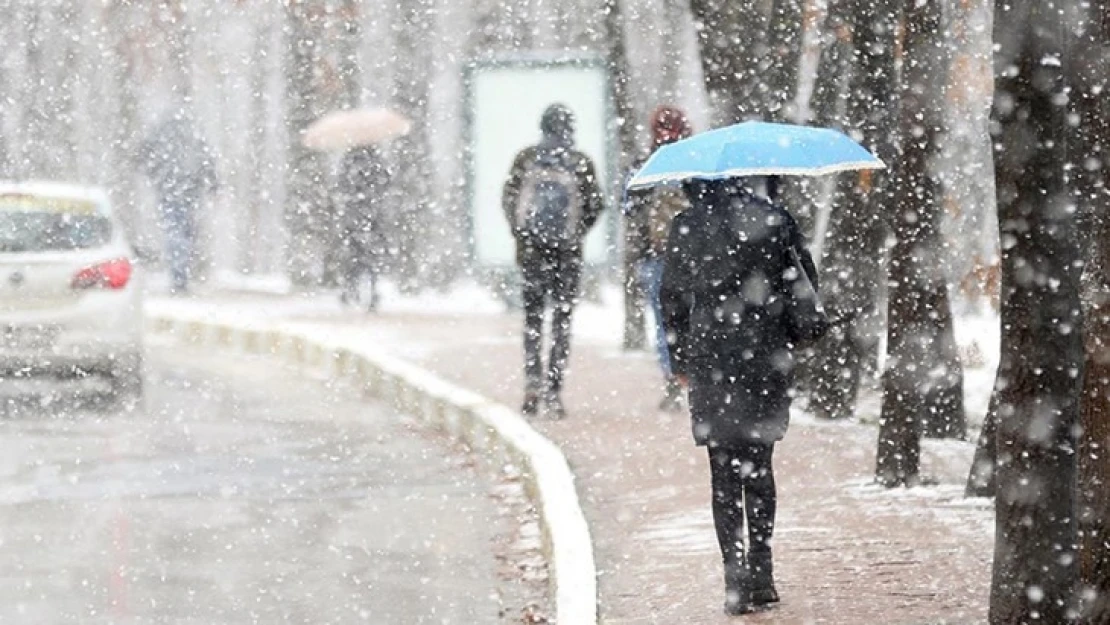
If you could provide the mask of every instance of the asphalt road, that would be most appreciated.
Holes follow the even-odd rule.
[[[149,348],[146,402],[132,411],[71,401],[65,388],[43,405],[18,405],[0,418],[0,623],[229,623],[456,623],[476,625],[498,623],[496,563],[489,546],[500,521],[486,485],[460,456],[390,416],[382,406],[351,401],[348,396],[268,361],[207,355],[162,345]]]

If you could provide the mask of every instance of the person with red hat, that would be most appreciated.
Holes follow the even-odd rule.
[[[679,410],[682,406],[682,387],[672,372],[667,348],[666,333],[662,323],[659,294],[662,275],[662,261],[673,216],[689,207],[687,198],[680,188],[656,187],[630,191],[626,197],[623,211],[628,232],[626,240],[630,248],[627,252],[633,258],[641,292],[647,299],[654,318],[657,357],[665,379],[664,395],[659,407],[664,410]],[[653,113],[650,120],[652,143],[648,156],[660,147],[692,136],[692,128],[685,113],[677,107],[662,104]],[[634,168],[639,168],[646,160],[646,156]]]

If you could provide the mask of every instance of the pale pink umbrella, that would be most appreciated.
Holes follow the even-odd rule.
[[[411,130],[412,122],[396,111],[383,108],[362,108],[336,111],[326,114],[308,126],[303,133],[302,140],[303,145],[311,149],[326,151],[345,150],[352,147],[379,143],[403,136]]]

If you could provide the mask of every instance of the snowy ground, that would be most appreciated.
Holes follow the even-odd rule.
[[[859,600],[859,566],[878,566],[879,572],[869,577],[874,607],[869,616],[852,611],[823,622],[848,623],[899,622],[943,614],[952,622],[978,622],[988,576],[993,517],[989,501],[961,496],[975,441],[924,441],[923,471],[940,482],[939,486],[888,491],[872,485],[879,396],[874,388],[865,391],[855,422],[824,422],[809,417],[799,401],[794,428],[777,456],[783,500],[780,508],[783,586],[793,597],[777,614],[807,617],[833,605],[839,610]],[[703,604],[703,597],[677,600],[672,583],[716,589],[712,523],[704,498],[700,451],[690,447],[687,416],[653,412],[655,369],[652,353],[621,351],[621,294],[611,287],[602,289],[599,302],[585,302],[575,314],[576,383],[568,391],[574,424],[538,422],[535,426],[563,446],[578,471],[580,490],[591,519],[602,578],[602,599],[613,622],[664,622],[682,612],[687,623],[715,622]],[[382,314],[376,317],[341,307],[334,293],[279,295],[244,283],[200,290],[196,298],[151,298],[149,309],[255,327],[283,327],[323,340],[370,346],[417,362],[508,405],[519,401],[516,374],[520,329],[517,315],[506,316],[503,304],[472,283],[411,299],[386,288]],[[997,355],[997,321],[990,312],[959,316],[956,330],[967,367],[965,390],[970,423],[978,425],[986,408]],[[950,570],[955,577],[933,579],[922,589],[919,571]],[[821,567],[824,593],[808,587],[809,567]],[[614,458],[608,428],[627,452]],[[896,603],[905,613],[900,620],[885,620]],[[652,598],[633,599],[650,588]],[[874,531],[890,535],[876,540]],[[952,579],[968,580],[953,586]]]
[[[957,300],[955,331],[964,366],[965,409],[970,427],[977,431],[985,416],[997,368],[1000,333],[998,313],[989,307]],[[259,308],[255,302],[245,301],[240,312],[244,320],[261,321],[308,314],[337,314],[346,312],[333,292],[294,295],[288,280],[281,276],[244,276],[224,272],[214,277],[203,291],[285,295],[281,304]],[[499,315],[506,311],[506,306],[483,287],[469,282],[458,284],[445,291],[430,291],[414,296],[402,296],[393,284],[387,282],[383,287],[382,312],[410,315]],[[600,289],[600,301],[586,301],[574,312],[574,340],[609,346],[613,357],[652,357],[643,353],[627,354],[621,351],[623,304],[621,290],[611,284]],[[878,422],[880,398],[874,385],[861,396],[858,418],[865,422]],[[192,306],[188,299],[174,301],[173,308],[189,310],[196,314],[203,314],[203,304]],[[221,312],[228,309],[221,305]]]
[[[380,407],[355,400],[264,359],[240,359],[170,348],[152,341],[146,404],[135,411],[119,411],[105,402],[82,405],[63,393],[45,406],[37,400],[11,401],[0,425],[0,544],[4,553],[0,571],[0,622],[9,623],[503,623],[499,611],[519,598],[505,595],[494,543],[517,530],[491,497],[492,486],[470,469],[464,454],[451,452]]]

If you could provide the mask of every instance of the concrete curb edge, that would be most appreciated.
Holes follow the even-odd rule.
[[[416,365],[370,350],[344,345],[342,333],[322,334],[296,324],[231,322],[161,311],[146,314],[146,327],[151,334],[168,336],[184,343],[235,350],[245,353],[274,355],[301,366],[318,368],[331,377],[351,379],[365,391],[459,440],[465,441],[476,452],[495,465],[511,463],[520,467],[528,495],[539,511],[547,560],[553,571],[551,578],[557,622],[567,625],[597,625],[597,576],[590,531],[578,498],[574,476],[561,449],[530,426],[521,415],[474,392],[455,385]]]

